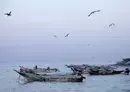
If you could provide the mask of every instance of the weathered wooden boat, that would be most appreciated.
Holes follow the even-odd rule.
[[[22,72],[15,70],[13,71],[15,71],[19,74],[25,78],[29,81],[36,81],[51,82],[82,82],[83,80],[84,78],[85,80],[85,77],[81,75],[71,74],[40,74],[30,73]]]
[[[32,73],[42,74],[43,73],[48,73],[59,72],[59,69],[55,68],[49,68],[51,67],[43,68],[37,68],[37,66],[35,66],[35,67],[31,69],[32,68],[26,68],[22,66],[20,66],[20,70],[21,72]]]
[[[117,71],[113,70],[115,71],[89,71],[89,74],[92,75],[114,75],[123,73],[123,71]]]
[[[125,71],[123,70],[117,70],[113,67],[109,66],[96,66],[88,65],[82,64],[84,65],[69,65],[66,67],[71,68],[72,71],[75,72],[79,72],[82,74],[97,75],[110,75],[121,74],[121,73]]]

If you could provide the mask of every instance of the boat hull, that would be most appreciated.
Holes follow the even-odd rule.
[[[115,75],[120,74],[124,71],[120,71],[108,72],[103,72],[99,73],[99,72],[90,71],[89,74],[92,75]]]
[[[58,74],[53,75],[41,74],[36,74],[28,73],[20,72],[16,70],[15,69],[16,72],[25,78],[29,81],[37,81],[50,82],[83,82],[83,79],[86,78],[80,75],[67,74],[65,75],[56,75]]]

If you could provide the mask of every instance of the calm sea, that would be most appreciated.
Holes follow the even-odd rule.
[[[126,76],[127,75],[123,75],[105,76],[86,76],[86,79],[81,83],[70,83],[52,82],[53,83],[47,82],[48,83],[40,82],[36,82],[25,84],[24,85],[22,80],[18,82],[18,74],[17,74],[12,70],[15,69],[19,69],[18,65],[22,65],[22,62],[18,64],[1,62],[0,67],[0,92],[130,92],[130,75]],[[63,64],[56,64],[54,65],[55,66],[51,65],[52,67],[56,67],[60,68],[63,72],[71,72],[70,70],[66,68]],[[36,64],[32,63],[23,63],[24,66],[28,67],[32,67]],[[44,67],[48,66],[48,64],[41,63],[37,66]]]

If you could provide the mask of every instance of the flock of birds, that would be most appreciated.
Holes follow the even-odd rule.
[[[11,11],[8,13],[3,14],[7,16],[7,17],[12,16],[12,11]],[[69,33],[64,36],[66,37],[70,36],[69,35]],[[55,35],[53,36],[57,38],[59,36]]]
[[[102,11],[100,10],[97,10],[90,12],[91,13],[87,16],[89,17],[95,13]],[[12,16],[12,11],[9,12],[4,14],[4,15],[8,16],[6,17]],[[109,27],[114,27],[115,25],[115,23],[111,23],[110,25],[109,23]],[[64,36],[64,37],[68,37],[69,35],[69,33]],[[53,36],[56,38],[59,36],[55,35]]]
[[[97,12],[100,12],[102,10],[95,10],[97,11],[93,11],[87,16],[89,17],[93,14]],[[110,25],[109,23],[109,27],[115,26],[115,23],[111,23]]]

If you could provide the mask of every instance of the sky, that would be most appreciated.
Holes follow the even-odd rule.
[[[88,63],[92,64],[105,63],[112,63],[120,60],[123,58],[130,57],[130,26],[129,27],[130,21],[130,9],[129,4],[130,6],[130,0],[0,0],[0,58],[0,62],[41,62],[45,63],[49,62],[53,63],[55,62],[60,63],[64,62],[65,63]],[[98,12],[89,17],[88,18],[88,14],[95,10],[101,10],[101,12]],[[10,17],[5,16],[4,13],[8,12],[12,10],[12,16]],[[116,26],[110,28],[108,24],[115,23]],[[64,37],[67,33],[71,34],[66,38]],[[55,35],[59,36],[56,38],[53,36]]]

